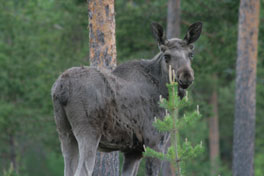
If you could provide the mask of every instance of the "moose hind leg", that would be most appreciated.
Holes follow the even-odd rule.
[[[62,151],[63,153],[65,167],[64,170],[64,175],[67,176],[73,176],[76,170],[78,163],[78,145],[76,140],[72,134],[69,134],[69,135],[62,137],[60,137]]]
[[[131,153],[125,153],[124,156],[124,161],[122,173],[122,176],[135,176],[137,175],[138,167],[139,166],[142,155],[141,151],[140,153],[129,152]]]
[[[134,171],[133,176],[137,176],[138,171],[140,164],[141,159],[136,163]]]
[[[53,104],[54,108],[55,122],[57,127],[57,131],[59,135],[59,139],[61,143],[61,149],[63,154],[64,160],[64,176],[73,176],[77,167],[78,161],[78,145],[76,140],[72,132],[71,127],[67,119],[66,115],[62,106],[59,102],[55,100]]]
[[[161,163],[161,161],[159,159],[155,158],[147,158],[146,161],[146,176],[158,176],[160,171]]]
[[[94,133],[94,131],[88,130],[84,130],[79,133],[75,135],[77,139],[79,148],[79,159],[78,166],[76,172],[74,176],[92,176],[92,174],[94,167],[96,155],[96,153],[100,139],[101,136]],[[87,129],[91,129],[90,126],[86,126]]]

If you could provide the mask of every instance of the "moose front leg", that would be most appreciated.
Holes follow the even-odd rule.
[[[137,175],[138,167],[140,163],[140,161],[142,157],[142,153],[135,153],[131,152],[129,153],[124,153],[124,161],[122,173],[122,176],[135,176]]]
[[[161,161],[159,159],[155,158],[147,158],[146,161],[146,176],[158,176],[159,174],[159,173],[161,166]]]
[[[178,97],[179,95],[180,99],[183,99],[186,95],[186,91],[183,89],[179,87],[181,86],[178,86]]]

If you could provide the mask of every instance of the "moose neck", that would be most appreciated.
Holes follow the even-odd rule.
[[[163,59],[161,51],[160,53],[156,55],[153,59],[149,61],[146,67],[146,70],[148,74],[153,81],[156,85],[158,89],[160,94],[165,98],[169,97],[168,96],[168,90],[166,86],[166,85],[168,82],[169,81],[168,74],[165,69],[167,67],[162,64],[164,64]]]

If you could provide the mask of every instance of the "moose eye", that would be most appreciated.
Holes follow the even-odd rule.
[[[164,55],[165,62],[168,63],[169,62],[171,58],[170,59],[170,55]]]

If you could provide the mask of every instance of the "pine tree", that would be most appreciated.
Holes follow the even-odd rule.
[[[145,149],[144,156],[149,157],[155,157],[160,159],[169,161],[173,168],[174,173],[178,176],[182,176],[186,172],[185,167],[187,161],[199,155],[203,150],[202,146],[202,142],[194,146],[191,143],[186,137],[185,142],[182,143],[180,142],[179,133],[182,128],[188,128],[188,126],[195,124],[196,121],[202,117],[199,111],[199,106],[197,106],[197,110],[191,113],[186,114],[180,119],[178,113],[179,109],[184,108],[182,107],[188,106],[188,95],[182,101],[178,96],[178,86],[177,82],[174,82],[173,74],[170,67],[169,71],[170,79],[170,84],[167,84],[168,89],[169,93],[169,97],[168,100],[161,97],[160,100],[160,106],[166,109],[166,115],[162,121],[159,117],[158,120],[155,116],[155,120],[153,124],[160,132],[169,132],[171,136],[170,138],[171,144],[168,149],[167,153],[156,152],[156,151],[148,147]]]

